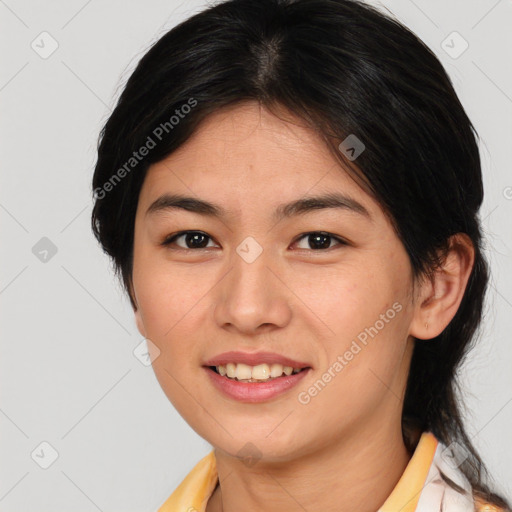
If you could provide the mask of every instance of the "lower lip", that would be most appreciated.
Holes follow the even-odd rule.
[[[220,375],[208,367],[204,367],[213,383],[215,387],[228,396],[238,401],[252,403],[264,402],[284,393],[297,385],[309,372],[312,368],[308,368],[298,373],[287,376],[275,378],[269,381],[249,383],[250,382],[240,382]]]

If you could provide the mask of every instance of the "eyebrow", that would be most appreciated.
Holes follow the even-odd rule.
[[[361,215],[371,219],[369,212],[363,205],[354,199],[345,195],[338,193],[328,193],[323,195],[306,197],[284,204],[279,205],[274,211],[273,218],[277,221],[282,219],[309,213],[315,210],[330,209],[338,209],[350,211]],[[229,211],[220,206],[210,202],[192,197],[174,194],[164,194],[154,201],[146,211],[146,215],[176,209],[180,209],[210,217],[226,218],[230,215]]]

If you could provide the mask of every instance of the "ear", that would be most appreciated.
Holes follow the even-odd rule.
[[[133,299],[134,307],[133,307],[136,325],[138,330],[141,335],[145,338],[147,338],[146,331],[141,313],[133,286],[131,279],[129,282],[129,293],[131,298]]]
[[[135,319],[138,331],[145,338],[147,338],[146,330],[145,329],[143,320],[141,315],[140,308],[137,308],[134,312]]]
[[[463,233],[458,233],[451,236],[449,242],[449,249],[440,267],[435,270],[431,279],[425,278],[421,284],[418,292],[409,334],[416,338],[425,340],[434,338],[443,332],[455,315],[462,300],[474,263],[474,247],[469,236]]]

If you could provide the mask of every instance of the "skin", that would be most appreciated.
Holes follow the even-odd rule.
[[[433,279],[413,284],[411,264],[404,248],[378,203],[349,177],[315,132],[289,114],[286,119],[278,118],[252,101],[212,113],[181,148],[149,169],[140,193],[135,223],[132,292],[137,305],[135,317],[139,331],[160,350],[152,365],[163,391],[188,424],[214,447],[220,482],[208,503],[206,512],[323,510],[328,511],[375,511],[385,502],[411,459],[402,439],[401,418],[404,392],[413,346],[441,333],[457,311],[474,261],[471,242],[462,235],[453,237],[453,248]],[[203,365],[207,359],[229,350],[276,352],[309,364],[313,369],[297,387],[264,403],[242,403],[223,396],[210,382]],[[368,209],[369,217],[348,209],[321,209],[275,222],[271,214],[279,204],[335,190],[351,197]],[[297,394],[311,387],[364,330],[373,325],[396,302],[402,308],[307,405],[299,402]],[[164,193],[182,194],[216,203],[230,213],[222,219],[175,208],[146,215],[147,208]],[[170,235],[183,230],[203,231],[205,248],[187,250],[185,236],[166,246],[160,244]],[[254,238],[264,250],[254,262],[248,264],[235,250],[248,235]],[[317,249],[305,233],[323,231],[346,240],[345,245],[327,237],[325,249]],[[249,441],[258,449],[260,459],[249,465],[236,455]]]

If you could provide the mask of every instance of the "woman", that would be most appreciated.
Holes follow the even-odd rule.
[[[413,33],[373,8],[353,0],[229,0],[204,10],[168,32],[142,57],[102,132],[93,182],[95,202],[91,226],[113,261],[132,302],[138,330],[147,339],[154,370],[165,394],[190,426],[214,447],[164,503],[159,511],[310,510],[426,511],[511,510],[507,501],[488,487],[484,466],[464,429],[454,376],[479,327],[487,279],[478,214],[484,196],[476,135],[439,60]]]

